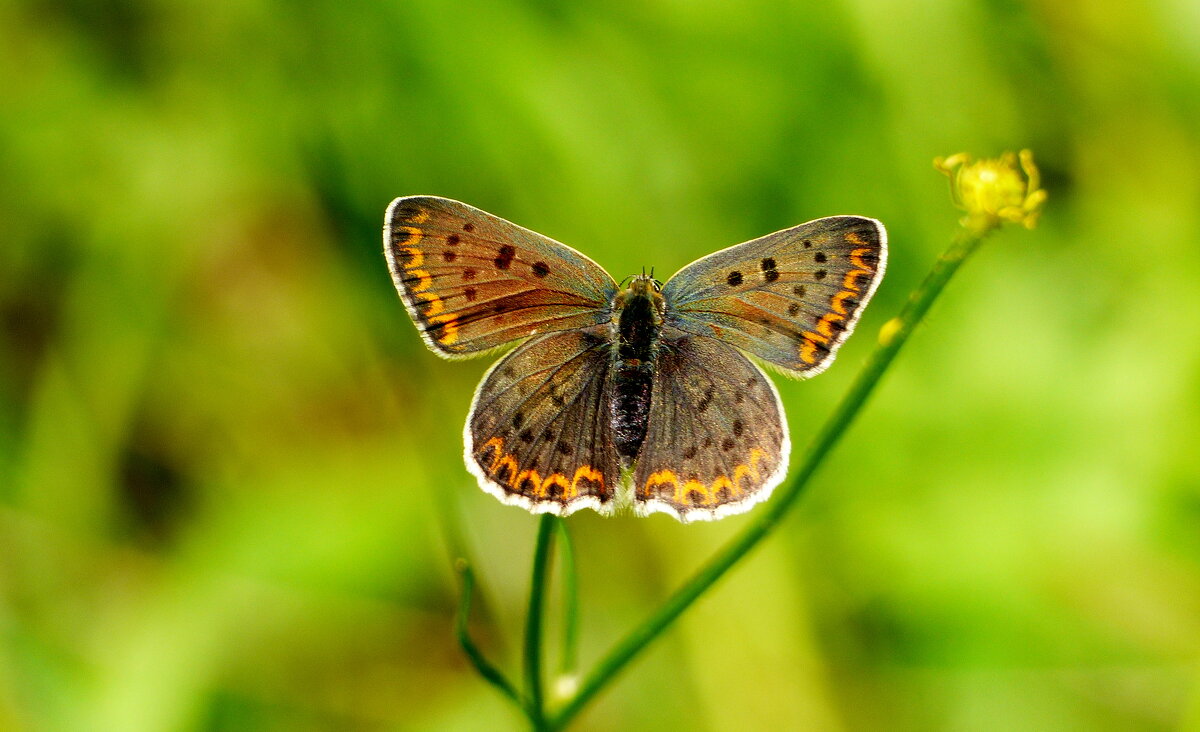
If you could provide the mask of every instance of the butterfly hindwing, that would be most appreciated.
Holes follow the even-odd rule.
[[[433,351],[449,358],[470,356],[528,335],[590,326],[607,321],[616,284],[600,266],[580,253],[549,238],[462,203],[440,197],[418,196],[395,199],[386,211],[383,245],[393,280],[424,339]]]
[[[712,338],[698,337],[667,327],[662,335],[652,389],[647,435],[636,465],[633,478],[635,510],[642,516],[657,511],[669,513],[682,521],[715,519],[745,510],[767,497],[786,472],[790,443],[782,406],[772,383],[761,370],[733,347]]]
[[[883,275],[886,263],[886,232],[880,221],[860,216],[837,216],[819,219],[734,246],[703,258],[682,269],[663,286],[667,323],[693,334],[719,338],[796,376],[813,376],[829,366],[839,345],[847,338]]]
[[[498,361],[487,373],[475,395],[465,428],[466,462],[483,489],[506,503],[522,506],[531,511],[566,515],[586,506],[605,514],[612,512],[621,471],[612,442],[607,398],[611,363],[607,325],[585,329],[535,336]]]

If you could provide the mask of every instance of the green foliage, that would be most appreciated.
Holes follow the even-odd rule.
[[[960,273],[800,503],[766,543],[693,608],[579,717],[586,728],[1165,728],[1200,724],[1195,660],[1200,641],[1200,259],[1200,25],[1188,2],[1057,4],[1018,3],[514,3],[510,2],[24,3],[0,6],[0,223],[0,729],[519,729],[523,718],[473,672],[454,639],[459,586],[451,558],[466,555],[477,578],[471,637],[503,669],[519,668],[537,519],[481,493],[461,464],[461,421],[485,362],[445,363],[424,350],[391,287],[379,248],[383,208],[397,194],[453,196],[555,237],[590,254],[618,278],[649,265],[665,274],[714,249],[818,216],[856,212],[884,220],[891,236],[889,275],[834,367],[815,381],[780,383],[796,446],[806,444],[951,232],[957,217],[929,160],[951,152],[1033,148],[1050,201],[1036,231],[997,237]],[[680,526],[667,517],[569,518],[578,571],[579,669],[586,669],[769,504],[712,525]],[[567,630],[553,600],[541,631],[553,650]],[[551,708],[570,684],[547,678]]]

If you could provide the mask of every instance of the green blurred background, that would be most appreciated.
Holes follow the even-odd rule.
[[[832,370],[810,383],[778,380],[798,449],[811,436],[892,316],[952,236],[956,218],[934,156],[1033,148],[1051,198],[1039,229],[997,235],[956,279],[782,529],[626,672],[580,719],[582,729],[1200,729],[1200,7],[1192,0],[991,0],[987,2],[627,0],[619,2],[196,2],[0,2],[0,730],[520,729],[523,719],[467,667],[451,638],[457,551],[477,562],[483,606],[474,632],[497,663],[516,669],[535,518],[483,494],[461,464],[461,422],[487,361],[444,363],[424,348],[389,282],[379,236],[385,204],[396,195],[435,194],[463,200],[581,248],[619,278],[651,265],[664,275],[717,248],[822,215],[853,212],[883,219],[892,235],[888,278]],[[667,517],[602,519],[587,511],[569,519],[579,557],[585,667],[748,520],[684,527]]]

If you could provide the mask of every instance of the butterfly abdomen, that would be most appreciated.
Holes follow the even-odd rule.
[[[617,347],[613,350],[614,366],[610,400],[611,413],[610,417],[614,444],[623,461],[627,463],[637,455],[645,438],[650,410],[656,353],[662,324],[662,299],[653,280],[644,277],[634,278],[629,288],[617,297],[614,306],[618,313],[614,335]]]

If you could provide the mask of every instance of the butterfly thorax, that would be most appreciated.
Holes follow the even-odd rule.
[[[634,278],[628,287],[616,296],[613,303],[614,315],[613,339],[615,347],[612,351],[614,363],[610,400],[611,412],[610,416],[615,447],[626,464],[636,457],[645,438],[651,401],[651,391],[658,343],[663,320],[663,300],[658,283],[651,277],[643,275]]]

